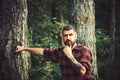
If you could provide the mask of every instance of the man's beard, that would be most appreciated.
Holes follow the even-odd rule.
[[[72,46],[76,43],[69,40],[68,40],[64,42],[65,45]]]

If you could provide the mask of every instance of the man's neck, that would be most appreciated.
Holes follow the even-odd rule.
[[[73,50],[77,44],[76,42],[72,47]]]

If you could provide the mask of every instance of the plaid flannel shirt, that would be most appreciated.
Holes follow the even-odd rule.
[[[71,63],[69,59],[64,55],[63,48],[52,49],[46,48],[45,47],[44,53],[44,57],[54,62],[59,63],[63,79],[64,80],[93,80],[92,71],[91,69],[92,65],[93,57],[89,49],[88,48],[88,47],[80,45],[77,45],[72,51],[73,56],[75,57],[77,61],[79,61],[82,65],[86,67],[86,71],[87,70],[85,75],[83,76],[82,76],[78,73],[76,72]]]

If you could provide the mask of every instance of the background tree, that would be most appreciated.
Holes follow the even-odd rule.
[[[61,2],[63,1],[53,0],[51,2],[51,14],[52,22],[55,23],[54,21],[57,21],[62,23],[63,22],[63,18],[62,5],[61,7],[60,2]]]
[[[16,45],[28,46],[27,45],[27,14],[27,4],[26,0],[10,0],[4,1],[6,0],[0,0],[0,31],[1,32],[0,39],[0,70],[0,80],[28,80],[29,76],[28,75],[28,64],[29,66],[28,60],[29,54],[22,52],[24,54],[15,55],[15,51]]]
[[[88,46],[91,50],[93,54],[94,58],[93,65],[93,73],[96,80],[98,78],[97,67],[96,48],[96,44],[95,46],[96,41],[95,32],[95,14],[94,12],[95,8],[94,4],[94,0],[70,0],[69,5],[69,15],[70,13],[69,17],[69,21],[72,25],[73,24],[77,26],[76,28],[78,33],[78,41],[80,41],[80,43],[81,43]]]
[[[119,59],[120,61],[119,55],[120,57],[119,51],[120,53],[120,8],[119,10],[120,5],[120,1],[118,0],[116,0],[116,36],[115,34],[116,38],[115,43],[116,41],[115,46],[116,46],[115,53],[115,63],[120,64],[120,62]]]
[[[119,26],[120,26],[119,22],[120,22],[119,12],[120,12],[119,8],[120,6],[120,1],[118,0],[105,0],[103,1],[99,0],[95,0],[96,8],[95,7],[96,21],[96,32],[97,42],[96,44],[97,48],[98,64],[99,79],[102,80],[119,80],[120,73],[119,69],[120,65],[118,56],[119,58],[120,54],[119,56],[120,45],[119,47],[120,43],[120,38],[119,34],[120,30]]]
[[[109,3],[109,7],[108,5],[109,11],[107,12],[111,13],[108,15],[110,16],[108,20],[110,20],[107,22],[109,22],[108,26],[110,26],[109,31],[109,35],[111,39],[110,50],[109,54],[109,58],[110,62],[114,62],[115,56],[115,41],[116,27],[116,0],[110,0]]]

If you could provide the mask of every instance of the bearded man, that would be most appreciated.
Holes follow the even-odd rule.
[[[16,48],[16,53],[20,52],[21,51],[27,51],[32,53],[35,54],[42,56],[45,58],[46,58],[54,62],[59,64],[60,66],[61,71],[63,79],[64,80],[93,80],[92,71],[91,69],[92,65],[93,57],[89,48],[76,42],[77,38],[77,33],[74,26],[72,25],[67,25],[63,27],[62,32],[62,38],[65,45],[64,46],[64,47],[54,49],[46,48],[33,48],[18,46]]]

